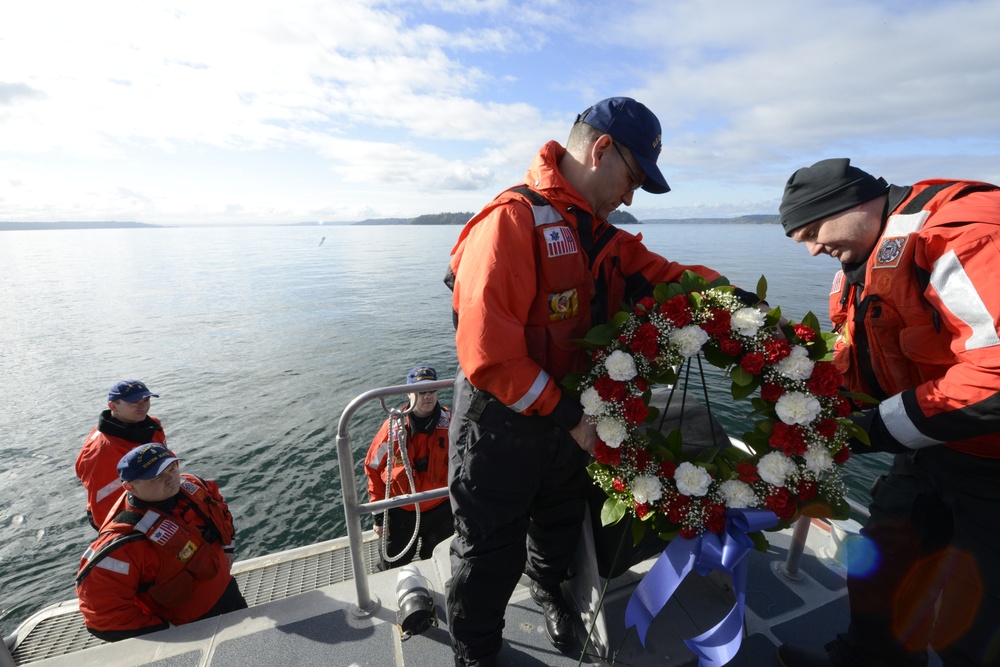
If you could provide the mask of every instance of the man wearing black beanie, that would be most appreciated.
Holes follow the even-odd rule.
[[[930,180],[903,187],[872,177],[843,158],[824,160],[795,172],[787,183],[779,210],[786,235],[805,245],[812,255],[828,254],[843,262],[830,291],[831,318],[839,336],[833,355],[849,389],[876,397],[881,404],[851,417],[871,442],[852,441],[854,453],[881,451],[896,454],[889,472],[876,481],[864,534],[877,555],[871,571],[847,573],[852,622],[847,630],[823,649],[784,645],[777,652],[783,667],[870,665],[881,666],[927,665],[929,646],[949,665],[1000,665],[996,627],[1000,612],[1000,533],[994,529],[1000,508],[1000,286],[996,278],[1000,260],[1000,189],[986,182]]]

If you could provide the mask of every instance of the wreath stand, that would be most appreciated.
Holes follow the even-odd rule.
[[[634,632],[625,628],[624,611],[633,590],[668,543],[649,530],[638,545],[632,545],[631,524],[636,518],[628,515],[615,525],[603,526],[600,519],[601,508],[607,496],[598,486],[591,485],[583,528],[572,566],[574,574],[564,585],[575,609],[579,610],[586,630],[590,632],[589,643],[603,659],[611,659],[625,641],[640,642]],[[727,575],[712,571],[708,576],[688,576],[659,616],[647,636],[645,652],[667,656],[688,651],[682,638],[696,636],[719,621],[714,603],[722,610],[731,608],[735,600]],[[733,445],[723,427],[712,415],[706,395],[704,404],[692,399],[685,389],[657,388],[650,403],[662,411],[656,425],[665,434],[679,428],[682,433],[685,450],[690,452]],[[688,360],[686,375],[690,373],[692,360]],[[687,377],[680,381],[687,387]],[[697,610],[705,611],[699,619]]]

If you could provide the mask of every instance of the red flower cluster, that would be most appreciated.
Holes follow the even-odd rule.
[[[774,365],[791,354],[792,347],[787,340],[775,338],[764,341],[764,353],[767,365]]]
[[[604,376],[595,381],[594,387],[603,401],[610,402],[619,402],[625,399],[626,393],[626,388],[625,384],[619,381],[613,380],[610,377]]]
[[[760,478],[755,465],[749,462],[741,462],[735,466],[739,481],[749,484],[757,482]]]
[[[595,446],[594,455],[596,460],[603,465],[618,466],[621,462],[621,453],[620,448],[613,448],[609,447],[602,441],[598,439]]]
[[[659,347],[658,340],[658,333],[656,327],[649,322],[645,322],[638,327],[629,346],[632,352],[643,355],[649,359],[654,359],[658,352]]]
[[[775,488],[774,492],[766,497],[764,503],[765,508],[771,510],[778,516],[780,520],[787,521],[791,520],[797,510],[797,504],[795,496],[785,487]]]
[[[645,403],[641,397],[633,397],[625,400],[623,406],[623,416],[626,421],[633,425],[638,425],[645,421],[648,415],[648,409]]]
[[[723,310],[711,310],[709,319],[700,325],[703,330],[710,335],[718,337],[729,333],[730,327],[731,314],[727,311]]]
[[[723,337],[719,336],[718,341],[720,351],[727,355],[735,357],[742,351],[743,347],[742,343],[738,340],[727,337]]]
[[[743,356],[739,363],[742,369],[748,373],[755,375],[759,375],[763,369],[765,362],[765,358],[763,354],[759,352],[752,352]]]
[[[814,329],[808,326],[801,324],[794,324],[793,329],[796,336],[806,343],[811,343],[817,341],[817,335]]]
[[[690,324],[692,320],[692,313],[686,295],[679,295],[668,300],[661,305],[659,310],[660,314],[673,323],[677,327],[684,327]]]
[[[702,500],[704,511],[704,522],[707,530],[715,534],[722,534],[725,529],[726,520],[725,513],[725,506],[711,501],[707,497]]]
[[[763,384],[761,388],[761,398],[767,401],[775,403],[785,393],[785,389],[780,384],[774,383]]]
[[[635,315],[644,315],[653,312],[656,306],[656,300],[652,297],[645,297],[635,304],[634,311]]]
[[[772,432],[768,442],[772,448],[779,449],[787,456],[798,456],[803,455],[806,451],[808,446],[801,428],[797,425],[789,425],[778,421],[774,423]]]
[[[817,395],[827,397],[834,397],[838,396],[842,380],[841,376],[832,362],[817,362],[813,368],[811,377],[808,381],[807,386],[810,392]]]

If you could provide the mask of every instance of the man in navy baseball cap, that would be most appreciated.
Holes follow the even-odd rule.
[[[613,97],[601,101],[590,107],[578,116],[577,121],[590,125],[608,134],[617,142],[630,150],[633,157],[645,174],[645,178],[641,185],[642,189],[653,194],[663,194],[671,190],[656,163],[662,148],[661,126],[656,116],[643,104],[629,97]]]
[[[158,395],[151,392],[144,383],[138,380],[122,380],[115,383],[108,392],[108,401],[112,402],[120,400],[130,403],[134,403],[148,397],[159,397]]]
[[[184,460],[174,456],[166,447],[157,443],[148,443],[134,448],[119,461],[117,468],[121,480],[125,482],[132,482],[136,480],[150,480],[160,475],[172,462]]]

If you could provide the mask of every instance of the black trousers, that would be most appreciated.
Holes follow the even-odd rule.
[[[850,551],[848,585],[852,620],[847,633],[840,636],[828,647],[836,665],[891,667],[927,664],[926,646],[930,645],[948,667],[1000,665],[1000,513],[1000,460],[969,456],[941,445],[895,456],[889,472],[878,480],[872,490],[871,515],[863,530],[862,548]]]
[[[390,563],[381,558],[378,569],[383,571],[410,563],[419,552],[420,559],[430,558],[435,546],[452,535],[454,531],[452,512],[449,502],[445,501],[429,510],[421,510],[419,538],[402,557]],[[391,558],[400,553],[410,540],[416,526],[416,512],[399,508],[390,508],[388,512],[388,533],[386,537],[385,550]]]
[[[467,417],[472,387],[460,372],[456,385],[450,436],[451,443],[449,481],[456,536],[451,545],[452,576],[447,597],[449,625],[456,651],[464,659],[477,659],[500,651],[505,609],[522,572],[545,586],[557,585],[565,579],[582,527],[585,493],[590,481],[585,470],[587,456],[571,437],[546,418],[522,416],[493,401],[477,422]]]

